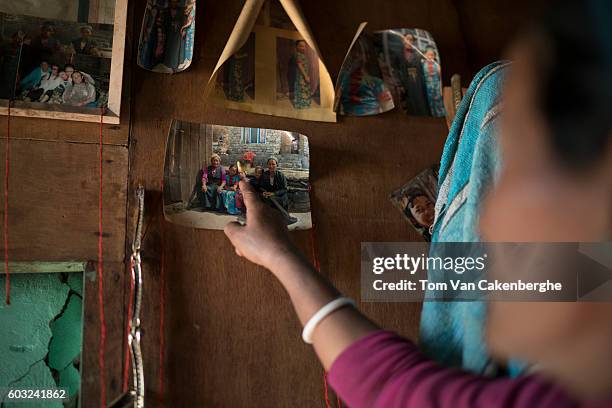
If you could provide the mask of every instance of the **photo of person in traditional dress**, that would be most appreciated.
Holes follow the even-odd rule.
[[[191,63],[193,55],[193,48],[195,29],[195,0],[149,0],[145,11],[139,44],[138,63],[142,68],[158,72],[172,73],[181,71],[187,68]]]
[[[255,34],[251,33],[249,38],[245,44],[224,63],[217,78],[217,84],[222,88],[225,98],[230,101],[237,102],[248,102],[253,100],[255,96],[254,93],[255,88],[254,79],[254,64]]]
[[[425,170],[399,188],[390,195],[390,199],[395,206],[400,210],[403,215],[422,236],[425,241],[431,242],[431,234],[430,230],[433,225],[435,217],[435,204],[437,196],[438,172],[438,167],[434,166]]]
[[[222,189],[220,191],[221,199],[224,207],[228,214],[233,215],[241,214],[242,203],[242,199],[239,188],[239,183],[242,178],[240,174],[239,175],[237,165],[233,164],[228,167],[225,178],[225,182]]]
[[[226,180],[226,172],[224,168],[221,164],[221,157],[217,154],[213,154],[210,158],[210,164],[201,169],[196,180],[195,192],[197,193],[201,207],[207,210],[220,211],[222,208],[222,203],[219,195],[225,186]]]
[[[432,47],[428,47],[425,51],[425,57],[422,61],[424,78],[426,87],[427,97],[429,107],[431,116],[437,117],[441,117],[445,116],[445,111],[442,93],[442,86],[441,71],[437,56],[436,49]]]
[[[191,64],[193,56],[194,47],[195,25],[195,20],[196,0],[187,0],[184,10],[185,20],[183,25],[181,28],[181,35],[183,39],[184,48],[183,57],[183,61],[178,65],[177,70],[181,71],[187,68]]]
[[[389,85],[397,106],[401,106],[408,115],[444,117],[443,106],[441,111],[438,100],[442,101],[442,93],[439,55],[433,37],[427,31],[419,29],[395,29],[376,32],[374,36],[375,46],[379,51],[385,82]],[[435,93],[436,85],[436,80],[440,83],[439,92]],[[428,60],[426,53],[430,48],[433,52]]]
[[[383,79],[375,49],[369,36],[362,34],[357,40],[341,68],[336,95],[339,106],[336,110],[341,114],[359,116],[373,115],[393,109],[394,105],[392,96]]]
[[[303,110],[320,105],[319,60],[314,51],[307,44],[303,39],[294,40],[285,38],[277,38],[277,101],[287,101],[287,107],[297,110]]]
[[[308,61],[306,54],[307,45],[304,40],[297,40],[295,43],[295,51],[289,62],[289,84],[293,83],[293,86],[290,85],[293,91],[292,101],[295,108],[298,109],[302,109],[309,108],[311,105],[312,94],[311,79]]]

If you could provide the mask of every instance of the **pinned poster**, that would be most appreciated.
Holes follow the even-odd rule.
[[[329,73],[321,59],[317,44],[296,0],[247,0],[214,70],[205,92],[209,101],[228,108],[278,116],[317,121],[336,122],[336,116],[333,109],[334,97],[334,87]]]

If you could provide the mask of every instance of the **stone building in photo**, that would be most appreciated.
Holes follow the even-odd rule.
[[[213,151],[221,156],[223,166],[227,166],[239,160],[244,163],[244,154],[250,151],[255,154],[253,165],[262,165],[265,169],[268,157],[275,157],[278,161],[279,168],[284,171],[291,170],[298,172],[305,171],[307,179],[309,164],[309,147],[307,137],[298,133],[271,129],[247,128],[212,125],[213,135]]]

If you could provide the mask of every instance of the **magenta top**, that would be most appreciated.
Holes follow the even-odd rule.
[[[347,348],[334,362],[329,372],[330,383],[341,399],[351,408],[367,407],[402,408],[446,407],[459,408],[481,408],[486,407],[509,408],[517,408],[612,407],[612,400],[598,403],[582,403],[572,398],[558,386],[553,385],[534,375],[512,378],[492,379],[477,375],[455,368],[444,367],[424,356],[413,343],[391,332],[381,330],[373,332],[358,340]]]

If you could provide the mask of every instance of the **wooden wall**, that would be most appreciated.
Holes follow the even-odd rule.
[[[444,119],[410,117],[396,111],[367,118],[340,118],[337,124],[308,122],[219,109],[205,103],[203,89],[243,4],[237,0],[205,0],[198,2],[195,55],[191,69],[173,76],[147,72],[135,66],[133,58],[146,0],[131,0],[128,37],[122,125],[105,127],[105,258],[105,308],[107,320],[106,376],[109,399],[120,394],[124,344],[122,340],[127,286],[124,250],[131,242],[135,209],[134,190],[139,183],[147,187],[147,235],[144,242],[145,295],[142,318],[148,404],[176,407],[324,407],[323,372],[311,348],[300,342],[300,326],[281,287],[267,272],[238,258],[221,231],[202,231],[162,223],[161,210],[161,187],[165,141],[173,118],[200,123],[283,129],[308,135],[310,143],[313,217],[322,272],[345,294],[359,300],[360,242],[419,240],[418,236],[387,199],[389,192],[439,159],[447,132]],[[23,118],[11,119],[12,155],[10,222],[12,260],[96,260],[98,125]],[[519,23],[534,13],[533,1],[437,0],[414,2],[391,0],[301,1],[332,78],[336,77],[347,48],[360,21],[369,20],[371,29],[419,27],[432,32],[441,52],[445,83],[453,72],[462,74],[465,86],[480,67],[499,58]],[[99,406],[97,350],[99,326],[95,273],[89,272],[86,286],[83,406]],[[420,304],[382,304],[361,304],[362,310],[381,325],[413,339],[417,337]],[[295,242],[307,254],[313,253],[309,231],[293,232]],[[165,249],[165,287],[160,287],[162,235]],[[163,306],[165,347],[160,351],[160,316]],[[6,138],[7,118],[0,118],[0,137]]]
[[[359,300],[360,242],[418,240],[418,236],[386,198],[389,192],[428,166],[439,161],[447,130],[443,119],[409,117],[397,111],[367,118],[340,118],[337,124],[307,122],[225,110],[206,104],[201,92],[241,9],[241,1],[205,1],[198,4],[195,58],[189,71],[171,77],[134,70],[133,94],[137,96],[133,108],[130,185],[145,183],[150,190],[158,190],[164,138],[172,118],[204,123],[283,129],[307,134],[310,141],[313,214],[322,272],[346,294]],[[166,259],[165,357],[163,363],[164,400],[167,406],[264,407],[324,407],[323,371],[311,348],[300,342],[300,326],[282,288],[267,272],[236,257],[223,233],[165,225]],[[473,66],[467,49],[484,37],[497,48],[474,49],[479,65],[496,60],[518,21],[528,11],[526,2],[519,2],[494,26],[488,24],[480,35],[466,36],[460,15],[474,13],[469,23],[474,25],[479,17],[471,2],[439,0],[418,2],[341,0],[331,2],[301,1],[306,16],[316,37],[331,75],[335,78],[357,25],[369,19],[371,29],[395,27],[420,27],[432,31],[440,49],[446,82],[452,73],[461,73],[467,83],[480,66]],[[147,388],[149,399],[159,398],[159,314],[158,229],[146,244],[152,262],[146,266],[148,277],[145,349],[148,373]],[[361,304],[362,310],[383,326],[413,339],[417,338],[420,304]],[[296,232],[292,236],[305,253],[312,254],[309,232]],[[491,11],[490,2],[477,1]],[[148,200],[155,201],[156,194],[152,191]],[[144,0],[136,8],[142,10]]]
[[[168,147],[166,151],[164,172],[166,181],[164,191],[166,203],[181,202],[187,203],[191,198],[198,173],[212,153],[212,144],[213,140],[212,127],[202,123],[193,123],[176,121],[169,132],[170,136],[167,141]]]

